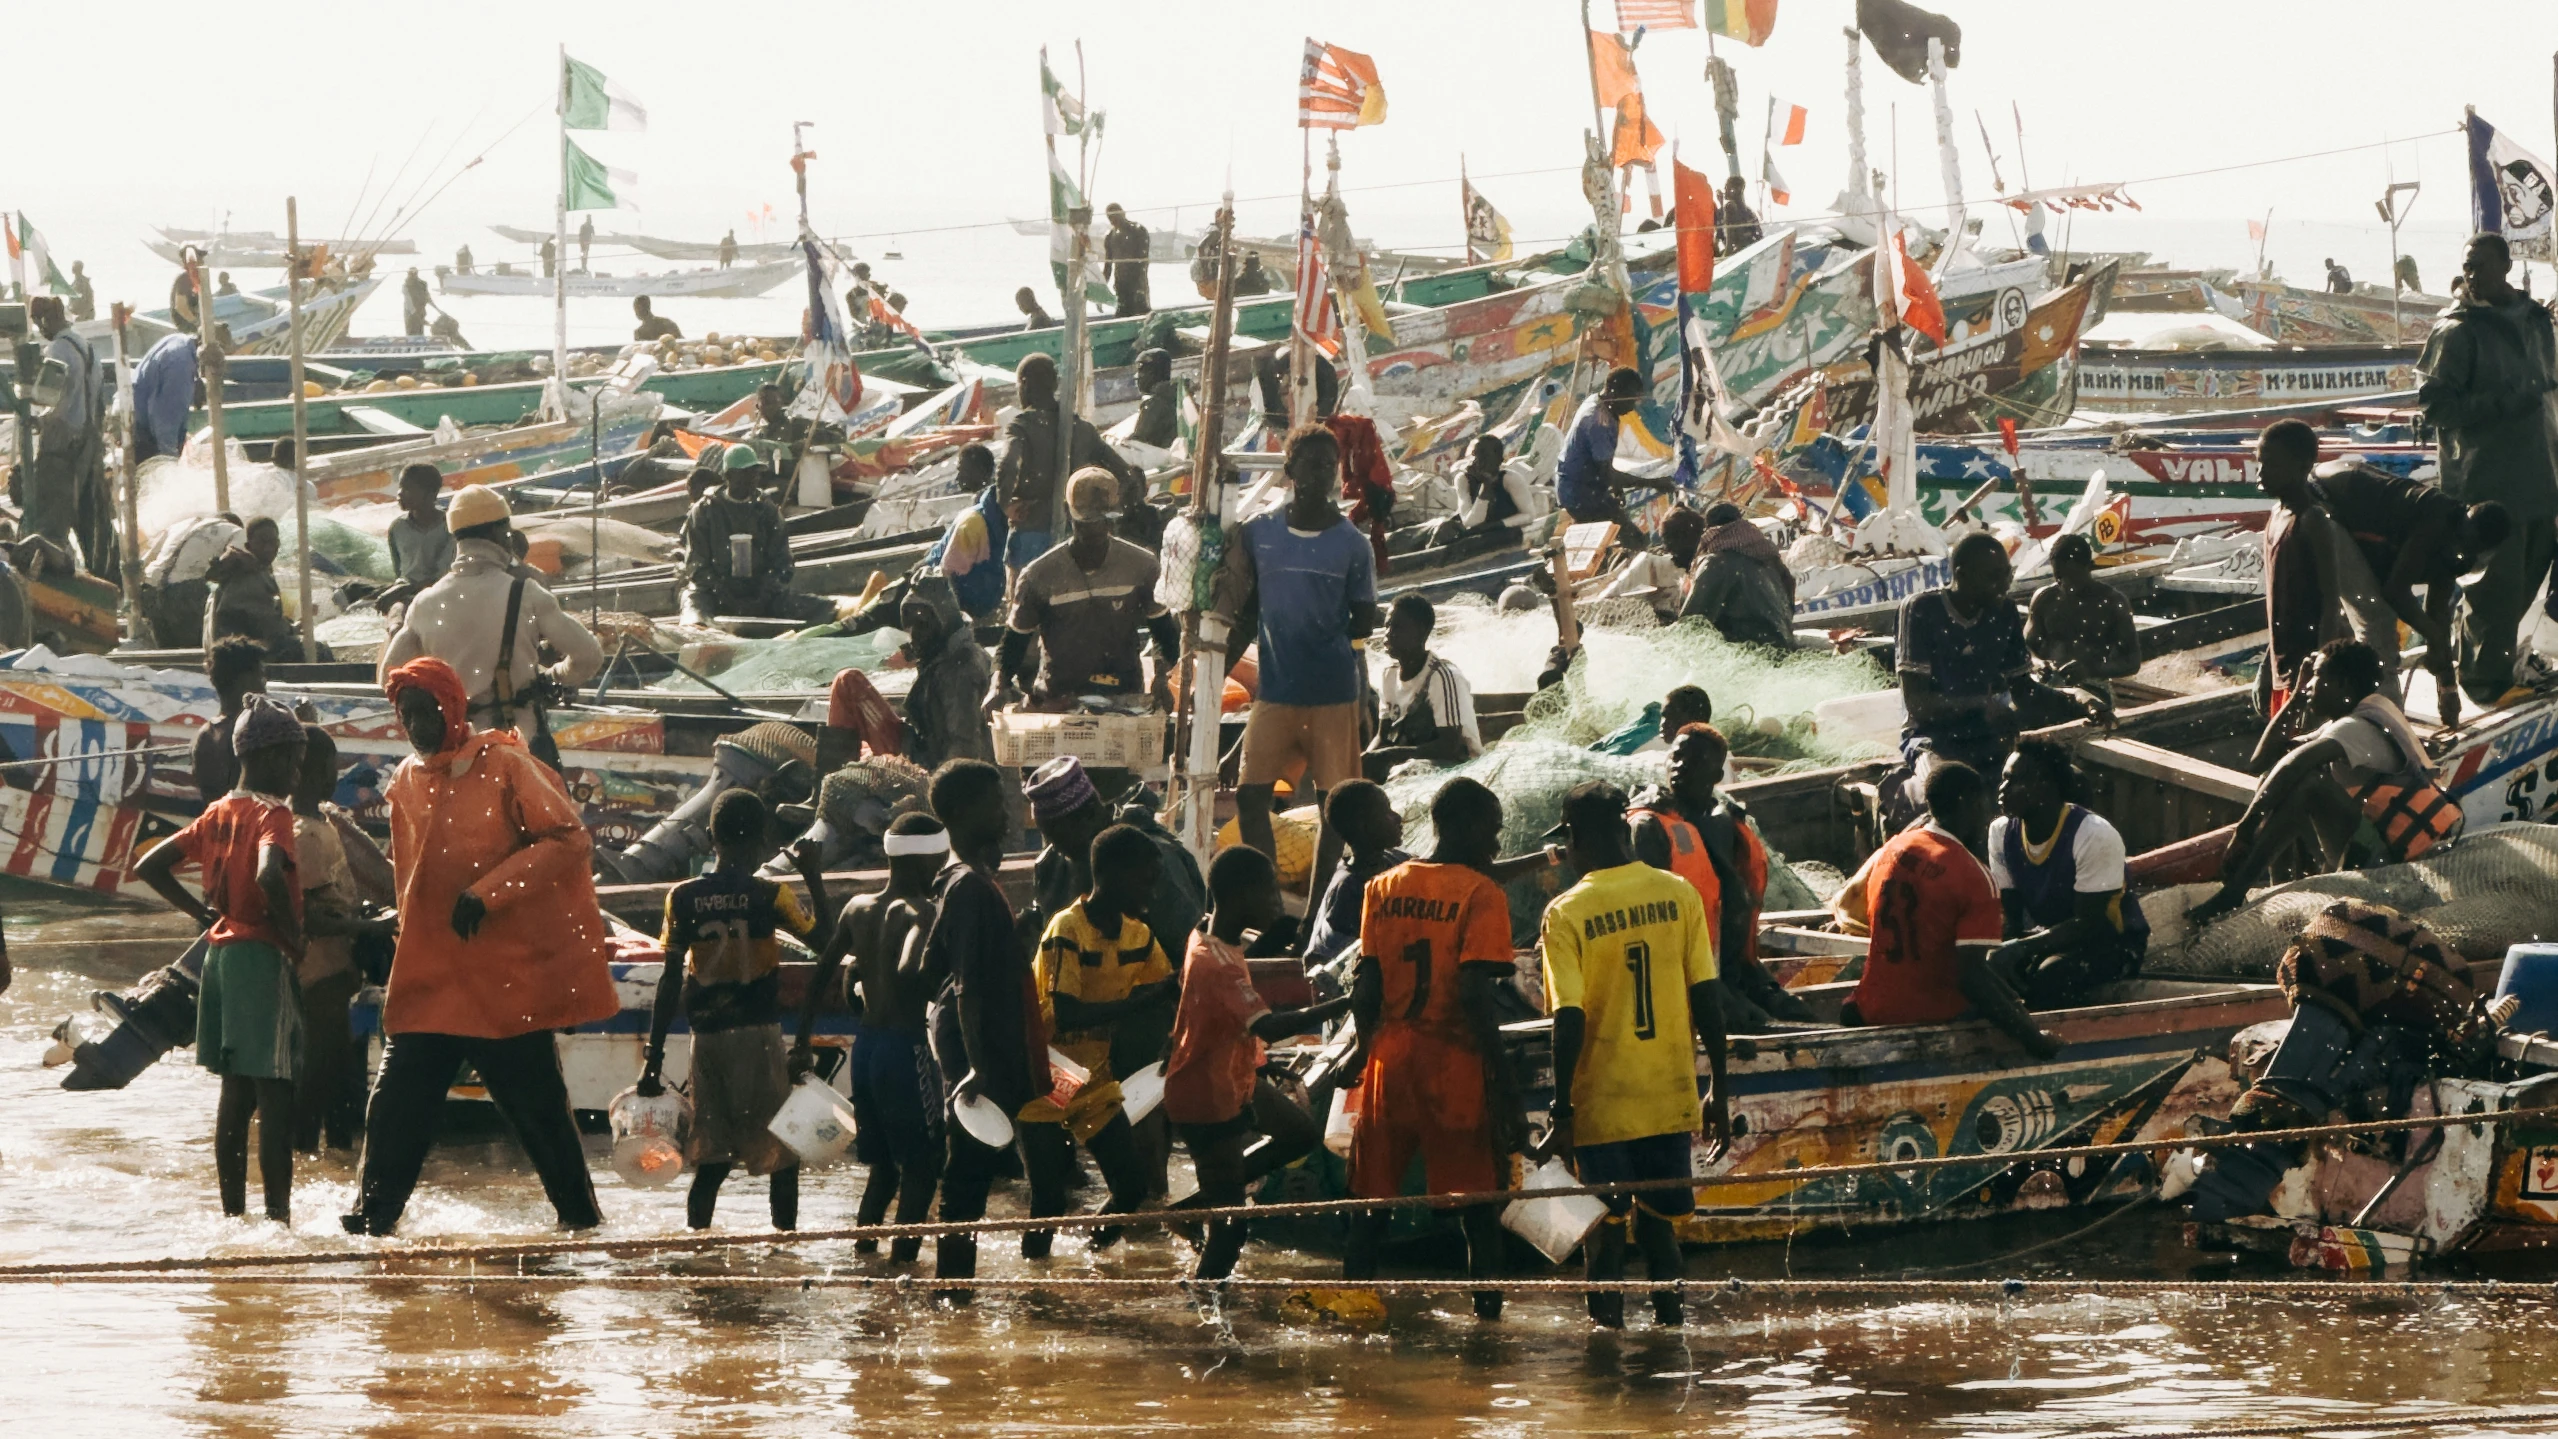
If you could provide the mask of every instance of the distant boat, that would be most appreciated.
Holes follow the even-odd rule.
[[[888,246],[881,258],[885,260],[903,260],[901,243],[896,237],[892,236]]]
[[[1154,263],[1186,263],[1196,254],[1206,235],[1206,230],[1180,231],[1165,227],[1150,227],[1150,261]],[[1007,223],[1015,233],[1026,236],[1044,236],[1049,233],[1050,222],[1043,219],[1012,218]],[[1097,264],[1107,226],[1097,221],[1089,229],[1091,253]],[[1284,242],[1293,252],[1294,240],[1290,238]],[[1360,241],[1362,248],[1369,248],[1368,242]]]
[[[696,262],[715,262],[719,257],[720,243],[683,241],[623,232],[598,233],[594,238],[596,245],[625,247],[659,259]],[[797,259],[797,245],[789,242],[741,242],[736,245],[735,260],[740,263],[758,263]],[[536,246],[554,238],[554,231],[493,224],[489,229],[512,242]]]
[[[237,354],[281,355],[289,350],[290,322],[288,294],[282,285],[255,291],[216,295],[214,318],[231,330]],[[382,282],[380,276],[369,276],[338,289],[323,287],[304,297],[305,352],[314,354],[335,346],[346,333],[355,313]],[[135,314],[127,333],[128,350],[135,355],[176,331],[167,309],[159,309]],[[74,330],[101,347],[110,340],[110,322],[100,319],[75,323]]]
[[[767,263],[630,276],[572,273],[566,277],[566,290],[571,296],[737,298],[758,296],[805,272],[803,264],[795,259]],[[439,266],[436,279],[441,293],[450,296],[512,295],[539,296],[553,294],[555,280],[537,273],[481,270],[465,275]]]
[[[286,247],[286,238],[277,232],[245,231],[212,232],[155,225],[159,233],[174,245],[214,243],[217,247],[272,252],[281,255]],[[416,241],[407,239],[365,239],[304,236],[303,243],[309,246],[327,245],[333,252],[362,250],[378,254],[417,254]]]

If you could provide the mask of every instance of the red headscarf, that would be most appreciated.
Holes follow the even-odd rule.
[[[437,754],[451,753],[470,739],[471,729],[467,719],[468,697],[462,681],[456,671],[445,661],[432,657],[422,657],[392,671],[386,682],[386,694],[395,707],[405,691],[411,688],[423,689],[436,699],[445,721],[443,743]]]

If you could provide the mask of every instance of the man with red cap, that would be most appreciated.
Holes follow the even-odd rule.
[[[464,1062],[470,1064],[531,1158],[563,1226],[586,1229],[601,1222],[559,1061],[555,1032],[611,1017],[621,1008],[607,964],[605,929],[590,870],[591,838],[556,775],[534,758],[514,731],[474,729],[463,680],[444,660],[423,657],[392,670],[385,689],[415,750],[387,785],[401,925],[382,1013],[386,1048],[369,1109],[357,1209],[343,1220],[349,1232],[387,1234],[395,1227],[423,1165],[447,1091]]]

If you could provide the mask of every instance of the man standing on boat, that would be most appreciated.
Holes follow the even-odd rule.
[[[1642,373],[1628,366],[1611,371],[1601,391],[1584,401],[1574,417],[1555,479],[1558,500],[1574,523],[1614,522],[1619,528],[1618,541],[1632,551],[1643,551],[1650,541],[1626,510],[1623,494],[1630,490],[1658,491],[1668,488],[1669,481],[1638,478],[1616,467],[1619,426],[1638,406],[1646,388]]]
[[[404,334],[409,337],[423,337],[426,333],[430,294],[429,288],[416,267],[410,267],[402,286]]]
[[[1024,567],[1053,547],[1057,520],[1059,407],[1057,361],[1042,351],[1024,356],[1017,366],[1016,379],[1020,409],[1007,428],[1007,447],[998,470],[997,485],[1009,527],[1004,564],[1017,580]],[[1106,444],[1088,419],[1076,415],[1069,438],[1073,470],[1097,466],[1119,481],[1121,510],[1145,500],[1145,477]]]
[[[542,240],[539,251],[543,278],[555,278],[558,258],[556,241],[554,237],[547,235]]]
[[[2086,714],[2086,706],[2033,680],[2023,623],[2010,596],[2013,566],[1999,540],[1977,531],[1956,542],[1951,555],[1952,583],[1916,594],[1902,603],[1898,621],[1897,668],[1907,714],[1902,741],[1904,764],[1899,785],[1887,798],[1887,815],[1914,813],[1917,794],[1928,787],[1930,769],[1949,761],[1968,765],[1978,774],[1998,773],[2019,732],[2036,724],[2059,722]]]
[[[2418,364],[2418,400],[2440,433],[2441,489],[2461,504],[2497,501],[2509,512],[2513,530],[2489,558],[2484,572],[2468,589],[2460,636],[2460,687],[2480,705],[2494,705],[2511,686],[2517,627],[2558,552],[2558,435],[2553,435],[2552,390],[2558,390],[2558,343],[2548,311],[2510,286],[2510,247],[2501,235],[2489,233],[2469,241],[2453,307],[2436,322]]]
[[[835,617],[836,604],[822,596],[798,593],[791,588],[793,565],[788,535],[779,506],[763,492],[764,469],[753,447],[742,443],[729,446],[724,454],[722,485],[694,502],[683,526],[683,557],[677,574],[686,586],[686,608],[705,623],[719,616],[769,617],[812,623]]]
[[[102,463],[98,367],[90,343],[73,330],[60,297],[40,294],[27,303],[28,316],[45,342],[41,369],[30,388],[42,412],[37,421],[36,459],[29,475],[12,470],[11,497],[21,509],[23,529],[69,549],[91,473]],[[112,553],[85,553],[84,564],[95,573],[113,574]],[[84,543],[95,539],[84,533]]]
[[[1121,205],[1114,203],[1105,208],[1109,226],[1103,245],[1103,257],[1109,269],[1111,285],[1117,300],[1115,315],[1122,318],[1150,312],[1150,283],[1151,237],[1146,227],[1129,218]]]
[[[732,268],[738,256],[738,244],[732,227],[724,235],[718,246],[717,255],[717,265],[719,269],[726,270]]]
[[[511,512],[503,496],[485,486],[471,485],[454,493],[445,516],[456,545],[451,571],[419,593],[382,653],[383,674],[424,656],[441,659],[460,676],[468,699],[468,719],[479,728],[521,730],[537,756],[555,764],[557,751],[548,734],[543,693],[557,689],[572,690],[602,667],[603,654],[596,639],[544,586],[518,575],[510,543]],[[546,643],[562,657],[546,671],[540,663],[540,647]]]
[[[2265,428],[2256,447],[2259,487],[2275,502],[2262,535],[2269,642],[2255,685],[2258,706],[2269,720],[2259,759],[2281,734],[2296,728],[2284,718],[2287,704],[2303,680],[2305,668],[2321,643],[2334,638],[2359,638],[2384,655],[2383,683],[2397,696],[2397,630],[2362,550],[2326,505],[2325,496],[2312,481],[2320,445],[2316,432],[2304,422],[2285,419]],[[2456,698],[2449,715],[2457,718]]]
[[[579,273],[588,273],[590,269],[590,254],[595,232],[591,214],[583,217],[577,236],[579,251]]]
[[[85,273],[84,262],[74,261],[71,266],[70,277],[72,291],[69,301],[70,316],[74,322],[89,321],[95,319],[95,299],[93,282]]]
[[[1150,693],[1155,707],[1170,710],[1168,679],[1180,648],[1179,630],[1155,595],[1159,559],[1153,553],[1114,534],[1111,521],[1119,484],[1107,471],[1089,468],[1077,471],[1067,483],[1070,541],[1024,566],[1017,578],[998,680],[986,700],[990,712],[1019,705],[1028,694],[1043,708],[1064,709],[1085,694],[1132,698]],[[1152,638],[1156,657],[1155,680],[1149,688],[1139,652],[1140,635]],[[1032,644],[1038,646],[1034,676]]]
[[[2313,472],[2312,487],[2361,552],[2383,602],[2426,646],[2426,666],[2435,679],[2439,719],[2447,727],[2458,723],[2461,696],[2456,684],[2457,612],[2463,577],[2487,562],[2513,531],[2512,517],[2498,501],[2463,506],[2437,486],[2348,458],[2320,464]],[[2421,602],[2415,595],[2419,585],[2426,591]]]

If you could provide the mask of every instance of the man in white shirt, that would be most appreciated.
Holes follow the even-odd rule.
[[[2102,816],[2073,801],[2077,788],[2076,768],[2066,743],[2028,736],[2007,761],[1997,795],[2002,812],[1989,829],[1988,866],[2003,909],[2005,943],[1992,955],[1991,965],[2035,1011],[2091,1003],[2094,987],[2135,974],[2145,954],[2148,926],[2136,899],[2127,892],[2126,844],[2120,832]]]
[[[1426,647],[1435,627],[1435,609],[1426,597],[1409,591],[1393,601],[1386,631],[1387,666],[1377,685],[1379,721],[1376,737],[1361,759],[1368,778],[1381,781],[1397,765],[1416,758],[1447,766],[1479,755],[1482,745],[1472,688],[1461,672]]]

